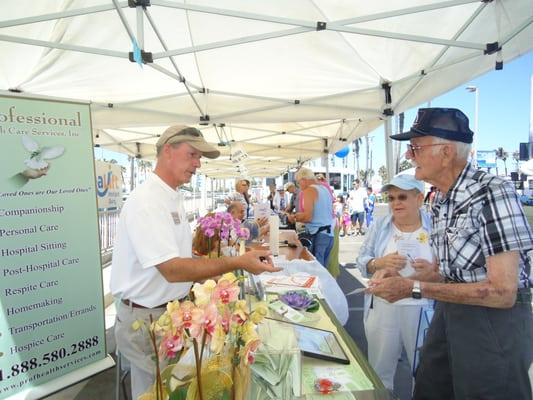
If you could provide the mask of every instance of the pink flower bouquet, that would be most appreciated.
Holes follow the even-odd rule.
[[[249,379],[249,364],[254,361],[254,352],[261,342],[256,330],[257,326],[267,313],[267,306],[263,303],[257,304],[253,312],[249,312],[247,302],[238,299],[239,293],[238,279],[232,272],[222,276],[218,281],[208,280],[201,284],[197,283],[193,286],[190,300],[180,302],[176,301],[168,303],[166,312],[149,326],[149,334],[156,351],[157,379],[149,391],[138,400],[151,400],[182,399],[192,400],[225,399],[244,399]],[[160,364],[167,365],[161,371]]]
[[[207,255],[210,257],[214,256],[219,257],[223,255],[237,255],[234,251],[234,246],[238,243],[239,239],[248,239],[249,235],[248,229],[242,227],[240,221],[236,219],[228,212],[217,212],[215,213],[210,213],[205,216],[198,219],[198,223],[193,241],[193,248],[198,255]]]

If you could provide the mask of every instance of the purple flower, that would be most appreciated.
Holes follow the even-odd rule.
[[[223,217],[224,222],[227,224],[231,224],[234,220],[234,219],[230,213],[224,212],[222,217]]]
[[[218,212],[212,215],[198,218],[198,224],[201,230],[207,237],[212,238],[217,232],[222,240],[229,240],[233,235],[234,237],[248,239],[249,235],[249,231],[245,229],[241,228],[241,223],[237,219],[233,218],[231,214],[227,212]]]
[[[250,234],[249,230],[246,228],[241,228],[240,225],[238,229],[236,229],[236,233],[237,237],[247,240],[249,238]]]
[[[203,230],[204,234],[209,238],[213,237],[215,233],[216,232],[212,229],[208,228]]]
[[[225,240],[229,239],[230,235],[230,232],[227,226],[223,226],[221,230],[220,235],[221,239]]]
[[[313,300],[306,292],[302,291],[289,291],[279,296],[279,299],[284,303],[293,308],[301,310],[307,309],[311,304]]]

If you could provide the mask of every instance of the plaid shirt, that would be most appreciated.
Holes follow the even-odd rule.
[[[533,248],[533,236],[514,188],[510,183],[500,178],[475,169],[468,163],[446,196],[439,192],[434,200],[432,211],[433,216],[432,245],[440,266],[440,270],[446,279],[456,282],[477,282],[486,278],[486,257],[509,251],[520,251],[518,286],[527,288],[532,286],[530,263],[526,252]]]

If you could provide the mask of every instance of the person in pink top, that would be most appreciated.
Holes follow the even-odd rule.
[[[335,196],[331,187],[323,174],[317,174],[316,178],[318,182],[319,183],[327,188],[331,196],[333,203],[335,200]]]

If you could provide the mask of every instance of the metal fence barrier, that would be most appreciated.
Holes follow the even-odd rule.
[[[116,210],[107,210],[99,211],[98,214],[99,229],[101,246],[101,252],[102,254],[110,252],[113,246],[115,238],[116,231],[120,210],[114,209]]]

